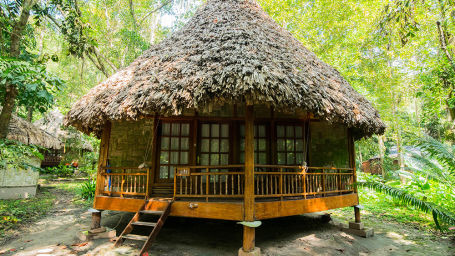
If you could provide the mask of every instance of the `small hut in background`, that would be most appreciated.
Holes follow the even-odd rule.
[[[50,134],[57,137],[62,143],[62,147],[58,149],[45,150],[42,152],[44,157],[40,167],[49,167],[58,166],[66,154],[77,155],[82,156],[84,152],[89,152],[93,151],[93,148],[89,141],[86,140],[81,133],[73,128],[63,128],[63,123],[64,115],[57,109],[48,112],[43,118],[36,121],[33,124]],[[74,159],[69,159],[70,162]]]
[[[35,196],[39,174],[40,173],[32,168],[21,168],[0,168],[0,199],[9,199],[26,198]],[[51,150],[58,150],[62,148],[62,144],[59,139],[44,131],[22,118],[13,115],[10,124],[7,139],[14,140],[29,145],[34,145]],[[27,164],[39,168],[41,164],[41,159],[35,157],[31,157],[26,160]]]
[[[255,247],[255,231],[261,220],[358,205],[358,193],[353,184],[356,180],[354,140],[385,132],[385,126],[378,113],[366,99],[352,88],[337,70],[322,61],[267,15],[254,0],[208,0],[184,27],[147,51],[128,66],[94,88],[76,103],[66,116],[66,123],[88,134],[93,133],[101,137],[100,155],[94,208],[100,210],[130,211],[136,214],[117,240],[117,246],[127,239],[146,241],[140,255],[148,250],[167,216],[191,217],[240,221],[243,226],[243,244],[238,255],[259,255],[259,249]],[[142,220],[142,216],[147,214],[160,214],[158,224]],[[150,236],[136,234],[136,227],[150,227]],[[93,213],[93,228],[100,223],[101,213]],[[355,220],[360,228],[360,209],[355,206]]]
[[[368,173],[377,175],[381,175],[383,166],[382,168],[381,158],[379,156],[373,157],[361,163],[361,171],[365,172],[363,173]]]

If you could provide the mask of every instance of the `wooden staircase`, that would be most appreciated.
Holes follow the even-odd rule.
[[[162,211],[158,210],[148,210],[150,203],[150,201],[145,201],[141,207],[136,213],[125,228],[114,245],[116,247],[121,246],[125,239],[145,241],[139,254],[141,256],[146,253],[152,244],[155,240],[157,236],[164,224],[167,218],[170,213],[171,207],[173,200],[167,200],[167,206]],[[146,227],[153,228],[148,236],[143,235],[133,234],[132,233],[135,227]],[[140,221],[144,215],[151,215],[160,216],[157,222]]]

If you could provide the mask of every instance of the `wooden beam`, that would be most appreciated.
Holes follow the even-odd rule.
[[[298,215],[306,213],[318,212],[333,209],[358,205],[358,194],[348,194],[346,195],[334,196],[301,200],[278,201],[270,202],[255,202],[255,209],[256,219],[260,220],[280,217]]]
[[[245,172],[244,177],[245,181],[244,204],[244,214],[245,212],[244,221],[254,221],[255,217],[254,208],[255,208],[254,203],[254,110],[252,105],[247,105],[245,111]],[[243,251],[248,252],[254,250],[255,244],[255,229],[250,227],[244,226],[243,239]]]
[[[94,203],[94,207],[96,210],[96,205],[97,195],[103,194],[102,193],[104,189],[105,179],[106,178],[102,174],[104,171],[103,167],[107,166],[109,149],[109,144],[111,129],[111,123],[107,122],[104,126],[100,143],[99,159],[98,164],[98,169],[97,173],[96,186]]]
[[[226,202],[203,202],[177,201],[172,204],[170,216],[172,216],[202,218],[228,220],[233,220],[238,221],[243,220],[243,208],[241,202],[224,203]],[[108,210],[132,212],[137,212],[140,207],[144,204],[144,200],[142,199],[125,198],[101,196],[97,198],[97,202],[96,209]],[[165,200],[161,201],[155,200],[150,200],[145,208],[149,210],[164,210],[167,204]]]

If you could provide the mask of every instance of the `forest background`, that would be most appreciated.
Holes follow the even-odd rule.
[[[380,159],[381,172],[378,176],[360,175],[363,186],[373,188],[364,190],[361,200],[380,211],[394,213],[397,205],[405,207],[408,220],[424,223],[430,227],[439,226],[438,222],[427,222],[436,214],[449,227],[455,223],[451,212],[455,212],[455,94],[455,65],[454,61],[455,33],[455,1],[449,0],[339,0],[258,0],[260,4],[275,21],[290,32],[321,59],[336,68],[358,92],[365,96],[375,107],[388,127],[384,135],[371,137],[356,142],[356,158],[359,169],[362,162],[374,158]],[[204,1],[196,0],[92,0],[88,1],[66,0],[0,0],[0,101],[3,107],[0,117],[0,133],[8,113],[8,102],[12,102],[11,112],[31,121],[38,120],[55,107],[65,114],[75,102],[97,84],[129,64],[144,51],[184,25]],[[96,147],[99,140],[87,137]],[[420,208],[431,215],[416,213]],[[385,192],[388,196],[373,192],[373,190]],[[438,215],[439,210],[448,214]],[[24,12],[29,13],[25,20]]]

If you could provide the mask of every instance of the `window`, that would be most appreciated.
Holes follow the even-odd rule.
[[[258,125],[254,125],[254,154],[255,160],[254,160],[256,164],[267,164],[268,160],[267,155],[267,142],[268,140],[266,130],[266,125],[260,124],[256,124]],[[240,144],[240,163],[245,163],[245,126],[241,124],[240,129],[240,135],[241,139]]]
[[[229,124],[211,123],[203,123],[200,127],[201,140],[200,143],[200,165],[225,165],[229,164]]]
[[[277,141],[277,163],[283,165],[302,165],[306,160],[306,151],[304,146],[303,125],[289,125],[277,125],[276,129]]]
[[[336,124],[330,124],[324,121],[316,121],[310,122],[311,136],[311,143],[309,149],[310,165],[324,167],[330,166],[341,167],[350,167],[348,144],[348,131],[345,126]],[[320,153],[324,151],[324,155]]]
[[[190,135],[190,127],[189,123],[177,123],[163,122],[161,128],[160,139],[161,137],[160,146],[160,151],[159,160],[160,164],[159,179],[162,180],[168,180],[173,179],[176,166],[189,164]]]

